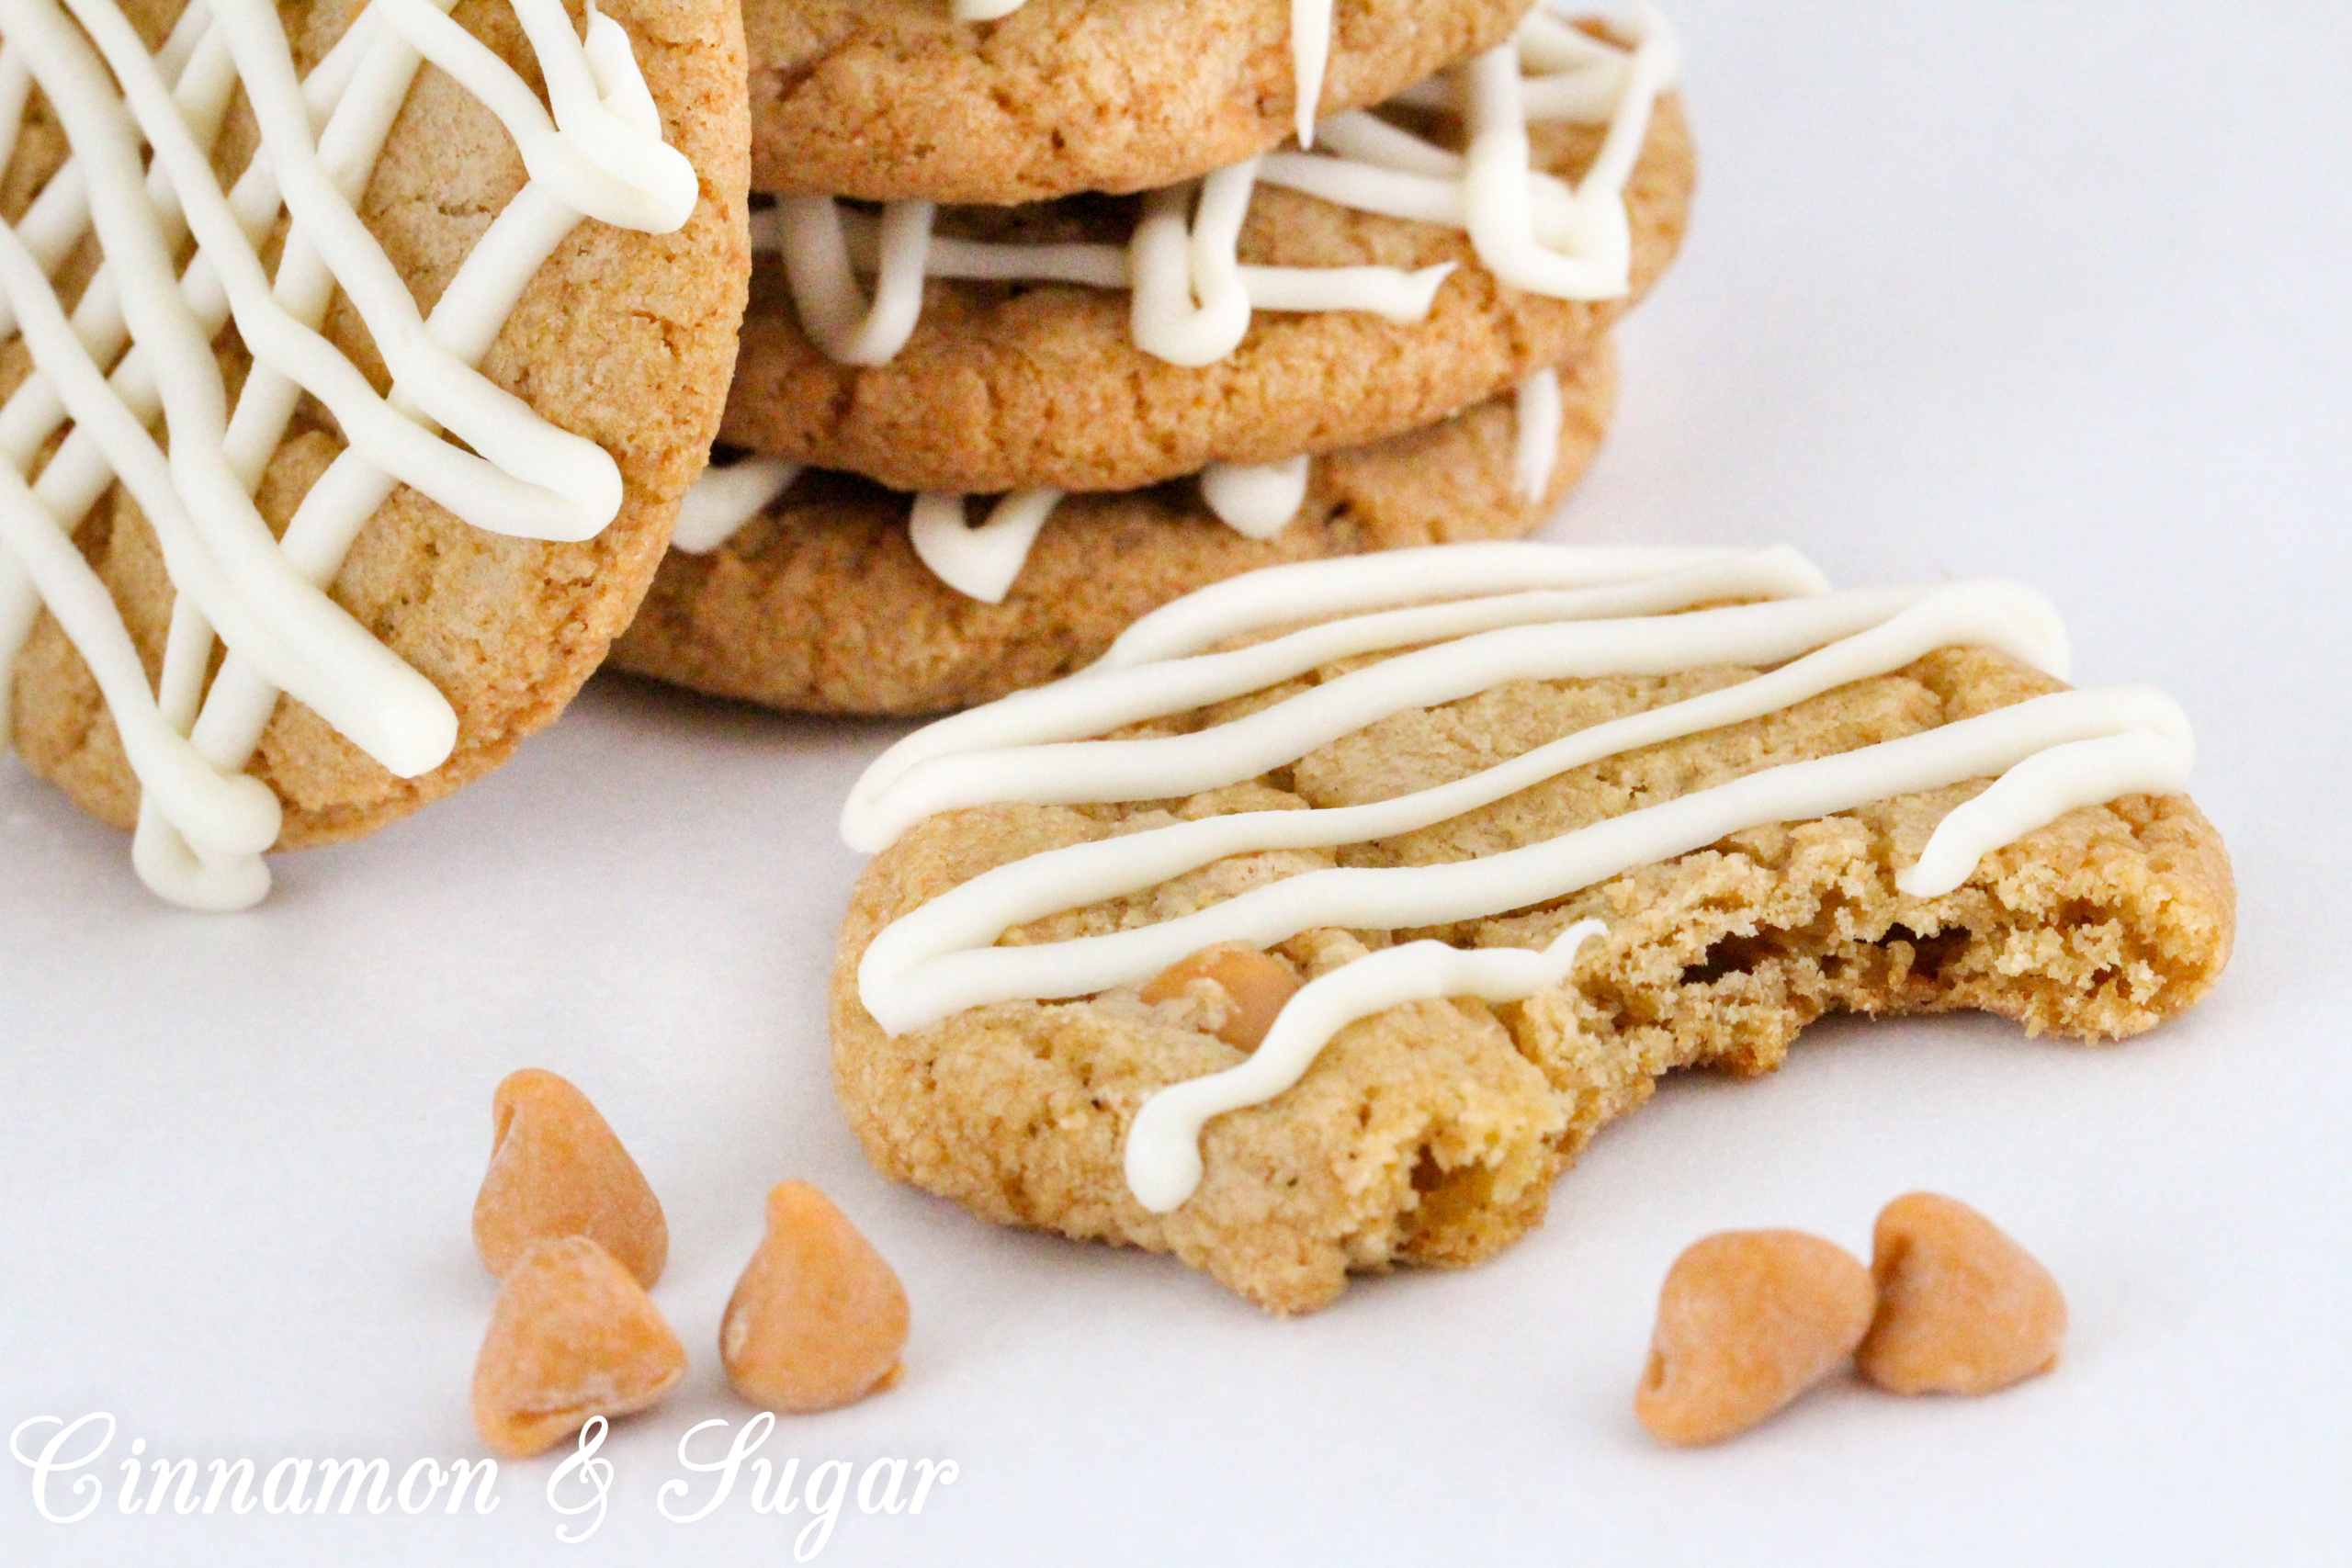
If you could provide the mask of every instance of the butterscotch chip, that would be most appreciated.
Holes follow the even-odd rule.
[[[1874,1230],[1872,1270],[1879,1289],[1876,1316],[1856,1359],[1859,1369],[1872,1383],[1896,1393],[1988,1393],[2048,1371],[2054,1365],[2067,1325],[2067,1309],[2056,1281],[2043,1265],[1978,1212],[1953,1198],[1917,1191],[1896,1199],[1881,1213]]]
[[[667,1260],[668,1233],[662,1208],[637,1165],[602,1115],[578,1089],[553,1072],[529,1067],[509,1075],[494,1092],[492,1156],[474,1208],[473,1233],[477,1251],[492,1274],[503,1278],[530,1247],[540,1240],[582,1235],[596,1242],[647,1288],[658,1280]]]
[[[769,1193],[766,1235],[740,1280],[722,1320],[720,1341],[724,1362],[736,1390],[754,1404],[789,1414],[813,1413],[845,1405],[895,1384],[910,1320],[906,1295],[894,1271],[844,1215],[816,1187],[788,1180]]]
[[[1873,1301],[1871,1274],[1842,1247],[1803,1232],[1774,1230],[1723,1233],[1695,1242],[1672,1265],[1662,1289],[1651,1354],[1634,1400],[1638,1418],[1659,1439],[1682,1447],[1720,1441],[1764,1420],[1845,1362],[1871,1325]]]
[[[473,1418],[485,1443],[499,1455],[520,1459],[544,1451],[598,1416],[614,1416],[650,1407],[679,1382],[686,1370],[686,1353],[659,1311],[627,1269],[593,1240],[577,1235],[533,1244],[507,1273],[476,1368],[472,1388]]]
[[[1215,1010],[1207,1031],[1238,1049],[1252,1052],[1262,1042],[1283,1007],[1303,984],[1295,970],[1280,959],[1250,947],[1221,946],[1202,951],[1169,967],[1142,987],[1141,999],[1149,1006],[1201,995]]]

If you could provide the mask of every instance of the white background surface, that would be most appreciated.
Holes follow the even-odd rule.
[[[371,841],[278,862],[279,893],[257,914],[212,919],[160,908],[134,882],[123,843],[8,762],[0,773],[0,1423],[106,1410],[154,1457],[470,1456],[465,1384],[493,1293],[467,1239],[494,1082],[526,1063],[569,1074],[605,1109],[669,1207],[674,1250],[656,1296],[696,1358],[681,1394],[615,1433],[612,1514],[588,1545],[558,1546],[542,1461],[507,1468],[490,1517],[121,1518],[41,1523],[21,1466],[0,1478],[0,1560],[10,1563],[784,1562],[799,1524],[729,1505],[690,1527],[655,1513],[687,1426],[749,1414],[724,1391],[714,1328],[773,1180],[800,1175],[831,1190],[900,1269],[916,1307],[908,1382],[882,1399],[784,1428],[769,1457],[956,1459],[961,1474],[914,1518],[843,1516],[820,1561],[842,1562],[2340,1562],[2352,1558],[2352,1222],[2347,1222],[2345,611],[2352,453],[2352,9],[2338,4],[1795,6],[1679,2],[1704,185],[1683,264],[1626,330],[1623,421],[1556,537],[1798,544],[1844,583],[2000,573],[2045,586],[2071,619],[2081,680],[2161,682],[2199,727],[2199,798],[2229,838],[2242,888],[2237,961],[2190,1017],[2116,1050],[2032,1042],[1983,1019],[1821,1027],[1774,1080],[1673,1084],[1561,1180],[1548,1226],[1484,1269],[1365,1281],[1311,1320],[1272,1321],[1170,1262],[994,1230],[867,1170],[830,1098],[820,992],[854,862],[831,833],[832,806],[890,728],[786,719],[606,681],[502,774]],[[1629,1413],[1658,1279],[1682,1245],[1721,1226],[1796,1225],[1864,1251],[1877,1206],[1919,1186],[1963,1195],[2037,1250],[2069,1290],[2075,1328],[2056,1374],[1985,1401],[1904,1401],[1836,1385],[1719,1450],[1662,1451]]]

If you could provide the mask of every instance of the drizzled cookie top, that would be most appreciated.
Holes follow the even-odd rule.
[[[1013,927],[1151,888],[1232,857],[1365,843],[1448,821],[1602,759],[1772,714],[1954,645],[1987,646],[2058,678],[2068,663],[2064,627],[2041,594],[2001,581],[1838,592],[1792,550],[1575,549],[1536,545],[1455,545],[1273,569],[1208,588],[1145,618],[1083,673],[925,728],[884,754],[857,784],[842,813],[843,836],[857,849],[880,851],[925,817],[970,806],[1167,801],[1258,778],[1391,715],[1456,702],[1509,682],[1747,668],[1762,672],[1703,694],[1597,724],[1453,781],[1365,805],[1237,813],[1147,827],[1035,855],[985,873],[900,917],[876,936],[858,966],[859,998],[885,1032],[904,1034],[993,1001],[1081,998],[1139,984],[1189,955],[1227,942],[1264,948],[1317,928],[1408,931],[1529,909],[1766,823],[1804,820],[1984,777],[1993,784],[1945,817],[1896,886],[1912,897],[1940,897],[1969,879],[1981,857],[2083,806],[2184,787],[2194,752],[2187,720],[2163,693],[2136,685],[2055,693],[1852,751],[1770,767],[1507,852],[1442,864],[1318,869],[1264,882],[1177,918],[1081,939],[997,946]],[[1409,1000],[1466,995],[1511,1001],[1565,983],[1595,923],[1580,922],[1542,953],[1415,942],[1374,952],[1309,983],[1289,1000],[1254,1055],[1230,1070],[1170,1087],[1146,1102],[1128,1133],[1126,1177],[1145,1207],[1162,1213],[1182,1204],[1199,1180],[1198,1130],[1217,1112],[1272,1099],[1297,1080],[1332,1033],[1354,1020]],[[1091,739],[1276,687],[1317,670],[1320,682],[1204,730],[1137,739]]]
[[[619,468],[596,445],[557,428],[475,370],[526,285],[583,216],[652,234],[682,227],[700,194],[695,170],[662,138],[659,115],[621,27],[591,9],[583,39],[558,0],[511,0],[546,83],[547,100],[447,14],[447,0],[372,0],[307,76],[299,75],[277,8],[266,0],[209,0],[189,6],[153,56],[114,0],[14,0],[0,11],[0,156],[10,152],[35,85],[62,122],[72,153],[15,225],[0,224],[0,299],[34,366],[0,413],[0,680],[45,604],[96,679],[141,792],[135,863],[155,892],[193,908],[243,908],[267,891],[261,853],[278,838],[279,802],[243,771],[281,691],[299,699],[398,777],[418,777],[449,757],[458,727],[448,701],[324,593],[361,526],[401,483],[476,527],[528,539],[585,540],[608,525],[623,501]],[[427,316],[355,209],[417,70],[430,60],[500,119],[522,155],[529,181],[490,226]],[[159,690],[152,687],[119,612],[73,542],[73,530],[117,481],[152,523],[176,594]],[[304,392],[334,414],[348,446],[308,491],[280,539],[273,537],[252,496]],[[360,317],[394,381],[385,397],[318,330],[338,289]],[[224,192],[210,152],[240,88],[257,123],[261,150]],[[53,280],[92,233],[104,261],[69,316]],[[210,343],[230,320],[254,364],[232,400]],[[288,227],[274,276],[259,250],[282,214]],[[198,247],[183,270],[172,259],[191,237]],[[216,634],[227,655],[207,686]]]

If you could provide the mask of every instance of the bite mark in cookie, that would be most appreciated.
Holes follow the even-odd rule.
[[[1169,1250],[1280,1311],[1322,1305],[1353,1269],[1480,1258],[1540,1220],[1549,1180],[1592,1134],[1678,1066],[1767,1071],[1820,1013],[1981,1008],[2089,1039],[2133,1034],[2196,1000],[2227,960],[2234,898],[2219,839],[2178,791],[2189,753],[2178,709],[2146,688],[2064,689],[2064,633],[2040,596],[1999,583],[1835,593],[1798,558],[1477,546],[1274,570],[1207,590],[1140,624],[1093,672],[931,727],[885,756],[851,797],[844,832],[880,853],[855,895],[835,983],[836,1070],[845,1107],[877,1165],[993,1217]],[[1144,1005],[1136,988],[1170,963],[1223,941],[1277,950],[1310,979],[1253,1055]],[[1219,1074],[1258,1078],[1199,1138],[1200,1182],[1130,1183],[1159,1095],[1211,1099]],[[1559,982],[1496,987],[1465,974],[1498,949],[1547,949],[1586,919],[1603,923]],[[1160,1119],[1146,1165],[1177,1156],[1213,1103]]]

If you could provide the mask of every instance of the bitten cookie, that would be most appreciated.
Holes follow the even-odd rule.
[[[166,897],[218,906],[251,902],[266,885],[257,851],[330,842],[370,831],[492,768],[566,705],[645,592],[718,421],[748,275],[748,127],[740,15],[722,0],[610,0],[592,13],[547,0],[464,0],[447,19],[366,11],[353,0],[278,5],[284,35],[232,62],[209,20],[167,0],[131,0],[137,32],[90,39],[56,11],[9,13],[9,51],[35,78],[0,202],[24,245],[6,284],[19,333],[0,353],[10,412],[65,385],[64,453],[31,468],[39,506],[20,488],[0,550],[0,655],[14,651],[14,743],[30,766],[104,820],[140,828],[140,869]],[[131,116],[96,84],[128,72],[159,90],[194,51],[181,85],[189,162],[158,156],[154,188],[180,188],[198,221],[231,222],[266,242],[183,321],[143,303],[143,268],[167,267],[175,219],[140,201]],[[153,446],[130,434],[49,321],[76,301],[113,368],[118,407],[152,421],[159,361],[166,363]],[[133,193],[80,244],[56,173],[69,154]],[[131,318],[83,290],[101,264]],[[264,134],[277,152],[287,197],[252,154]],[[215,339],[219,371],[184,351]],[[207,173],[230,199],[192,199]],[[307,72],[314,107],[306,113],[291,84]],[[470,88],[417,53],[465,69]]]
[[[1408,102],[1329,128],[1330,153],[1283,153],[1211,176],[1198,195],[1167,190],[1140,198],[1088,197],[1014,209],[892,206],[878,221],[821,199],[791,199],[754,217],[754,231],[786,259],[760,258],[724,429],[727,442],[798,463],[865,474],[896,490],[994,493],[1035,485],[1076,491],[1136,490],[1223,462],[1252,464],[1366,445],[1441,420],[1505,390],[1539,367],[1579,358],[1666,269],[1683,236],[1695,179],[1692,147],[1670,79],[1672,40],[1657,30],[1627,51],[1536,13],[1515,40]],[[1466,99],[1490,122],[1469,155],[1459,111]],[[879,269],[870,308],[854,274]],[[1569,61],[1551,75],[1521,75],[1558,57]]]
[[[877,854],[854,891],[832,989],[836,1077],[843,1109],[876,1167],[994,1220],[1168,1251],[1273,1311],[1326,1305],[1353,1271],[1479,1261],[1542,1220],[1551,1181],[1592,1135],[1678,1067],[1770,1071],[1805,1024],[1831,1010],[1885,1015],[1977,1008],[2086,1041],[2134,1035],[2197,1001],[2227,963],[2235,916],[2231,866],[2215,830],[2180,791],[2192,750],[2179,709],[2150,688],[2066,689],[2064,635],[2046,600],[2007,583],[1835,592],[1792,551],[1587,550],[1509,544],[1456,546],[1275,569],[1206,589],[1141,621],[1094,670],[922,729],[875,763],[844,810],[844,835]],[[1302,981],[1253,1052],[1218,1033],[1236,1008],[1200,953],[1259,952]]]
[[[1492,400],[1441,424],[1316,459],[1299,513],[1270,538],[1248,538],[1215,516],[1192,479],[1145,491],[1066,497],[1054,508],[1001,603],[985,604],[952,587],[921,559],[908,530],[910,499],[843,474],[808,473],[762,514],[709,554],[671,553],[631,627],[613,647],[615,667],[786,709],[922,715],[972,705],[1065,675],[1097,658],[1118,634],[1145,613],[1206,584],[1267,565],[1410,546],[1518,536],[1539,525],[1580,478],[1604,435],[1617,389],[1613,347],[1606,341],[1560,377],[1556,456],[1539,496],[1521,490],[1520,415],[1511,399]]]
[[[922,199],[996,205],[1050,199],[1082,190],[1125,192],[1176,183],[1257,154],[1292,135],[1296,119],[1298,65],[1291,44],[1295,7],[1307,25],[1315,6],[1299,0],[1030,0],[996,20],[963,20],[953,0],[749,0],[743,10],[751,51],[754,187],[784,194],[825,193],[874,200]],[[1500,41],[1528,7],[1528,0],[1340,0],[1328,6],[1328,66],[1321,75],[1320,115],[1378,103],[1453,62]]]

